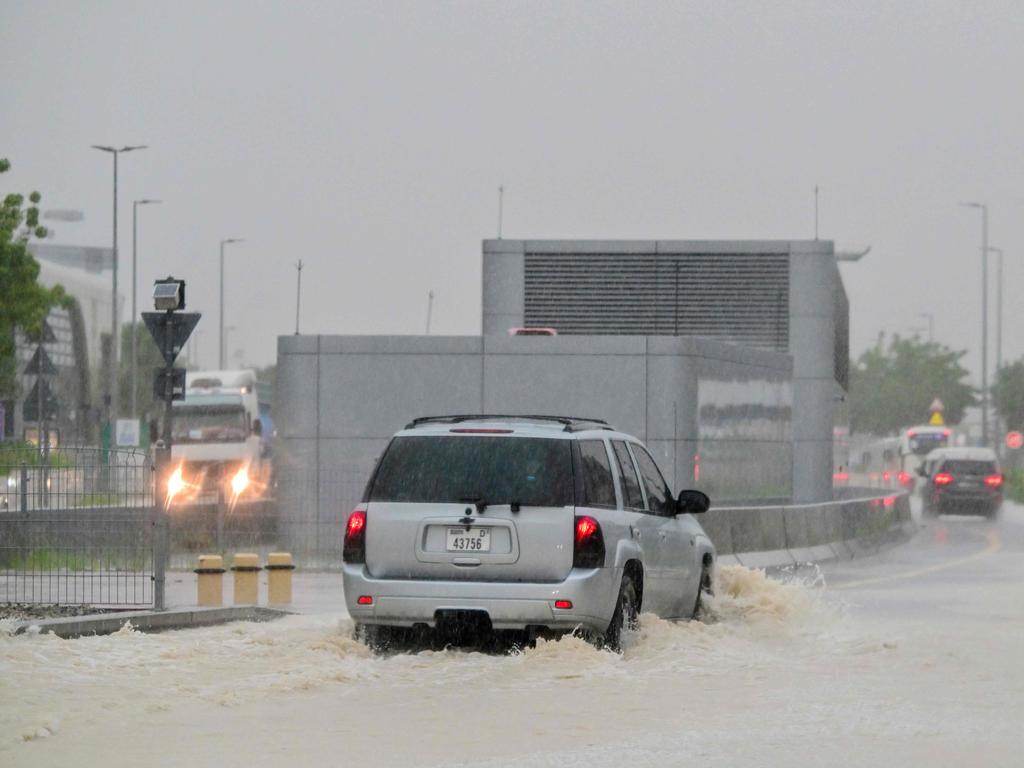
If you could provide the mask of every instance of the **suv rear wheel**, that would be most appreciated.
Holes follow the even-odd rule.
[[[702,618],[704,609],[702,599],[705,595],[709,596],[713,595],[713,587],[710,562],[705,562],[702,567],[699,586],[692,616],[693,619],[698,620]]]
[[[632,631],[638,628],[639,604],[636,586],[631,575],[624,575],[615,610],[609,626],[604,637],[604,646],[616,652],[621,651],[622,634],[626,630]]]

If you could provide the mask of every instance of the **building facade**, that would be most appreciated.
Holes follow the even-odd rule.
[[[849,348],[849,308],[831,241],[543,240],[496,240],[483,242],[483,335],[505,336],[510,328],[528,326],[551,327],[560,335],[624,335],[693,336],[788,353],[792,356],[793,501],[814,503],[832,497],[834,433],[848,384]]]

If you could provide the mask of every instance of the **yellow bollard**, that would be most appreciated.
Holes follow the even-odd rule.
[[[223,575],[225,571],[223,567],[223,558],[218,555],[200,555],[198,568],[194,570],[197,575],[197,602],[200,607],[218,607],[223,605]]]
[[[295,568],[291,553],[282,552],[269,553],[266,568],[268,572],[268,605],[289,605],[292,600],[292,572]]]
[[[258,601],[258,573],[261,569],[259,565],[259,556],[254,553],[236,553],[233,558],[232,570],[234,574],[234,605],[255,605]]]

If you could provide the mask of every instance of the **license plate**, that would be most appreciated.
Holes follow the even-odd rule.
[[[465,527],[447,529],[447,551],[452,552],[489,552],[491,548],[490,530],[486,527],[470,527],[467,531]]]

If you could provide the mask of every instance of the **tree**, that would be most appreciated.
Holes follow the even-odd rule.
[[[17,372],[15,338],[16,328],[31,337],[39,333],[43,323],[51,308],[64,302],[65,294],[61,287],[46,288],[38,282],[39,264],[27,249],[30,237],[40,238],[46,236],[46,229],[39,224],[39,203],[42,195],[33,191],[28,197],[28,206],[23,195],[12,193],[6,195],[0,208],[0,398],[13,398],[17,396]],[[0,158],[0,174],[7,172],[11,166],[8,160]]]
[[[997,372],[991,391],[993,404],[1009,430],[1024,430],[1024,358],[1005,366]]]
[[[138,360],[136,390],[136,395],[140,418],[145,419],[161,413],[162,404],[154,407],[153,388],[156,369],[165,367],[163,357],[146,326],[143,322],[138,322],[134,326],[138,341]],[[123,413],[128,414],[131,401],[131,349],[132,323],[121,327],[121,340],[119,366],[119,395]]]
[[[935,342],[925,342],[918,338],[904,339],[895,334],[885,349],[882,337],[877,346],[864,352],[852,366],[849,398],[851,407],[851,431],[882,435],[927,421],[931,401],[938,397],[945,405],[944,418],[948,424],[958,424],[962,419],[966,408],[977,403],[974,389],[965,381],[969,372],[960,364],[966,351],[955,351]]]

